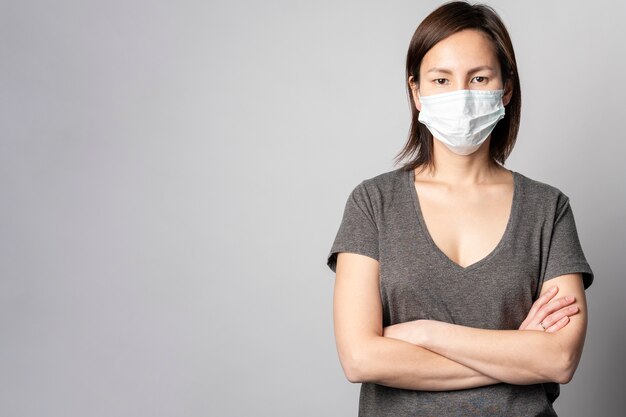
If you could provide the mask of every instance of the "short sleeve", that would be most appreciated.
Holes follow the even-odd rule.
[[[586,290],[592,283],[594,279],[594,274],[584,255],[579,239],[572,209],[569,199],[565,194],[561,193],[558,204],[557,213],[552,231],[546,268],[544,276],[544,282],[548,280],[565,274],[578,273],[582,273],[584,286]]]
[[[336,269],[337,256],[339,252],[346,252],[355,253],[367,256],[377,260],[379,259],[379,247],[378,242],[379,236],[371,201],[367,192],[364,182],[359,183],[350,194],[345,205],[343,216],[336,236],[326,260],[328,267],[335,273]]]

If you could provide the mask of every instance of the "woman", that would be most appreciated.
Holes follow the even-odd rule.
[[[415,156],[402,167],[365,180],[354,188],[346,203],[343,218],[326,263],[336,274],[334,301],[335,332],[340,362],[349,381],[362,383],[358,416],[449,416],[453,415],[556,416],[552,404],[559,394],[559,385],[570,382],[581,357],[587,326],[585,291],[595,277],[582,251],[568,197],[557,188],[502,167],[514,144],[520,120],[521,94],[514,51],[507,30],[493,8],[452,1],[435,10],[417,27],[408,51],[406,73],[413,119],[408,142],[400,156]]]

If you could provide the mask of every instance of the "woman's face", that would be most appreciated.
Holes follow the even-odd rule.
[[[417,95],[418,89],[420,95],[425,96],[464,89],[475,90],[493,90],[504,89],[503,105],[507,105],[510,100],[512,92],[510,81],[503,87],[500,65],[492,43],[484,32],[472,29],[466,29],[453,34],[437,43],[424,56],[421,63],[419,85],[415,84],[412,75],[409,80],[417,109],[421,111],[421,105]]]

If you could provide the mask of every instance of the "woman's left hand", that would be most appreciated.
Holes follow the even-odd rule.
[[[556,285],[546,292],[537,299],[533,304],[525,319],[520,326],[518,330],[533,330],[544,331],[548,333],[554,333],[566,326],[569,322],[569,316],[578,313],[578,307],[569,305],[575,301],[575,297],[562,297],[553,299],[559,289]]]

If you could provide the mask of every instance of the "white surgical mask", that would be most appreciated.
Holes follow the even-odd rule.
[[[487,138],[495,127],[498,121],[504,118],[505,110],[502,102],[503,90],[458,90],[450,92],[442,93],[426,96],[420,96],[418,91],[418,97],[422,107],[418,120],[426,126],[433,136],[445,144],[451,151],[460,155],[468,155],[476,151]]]

